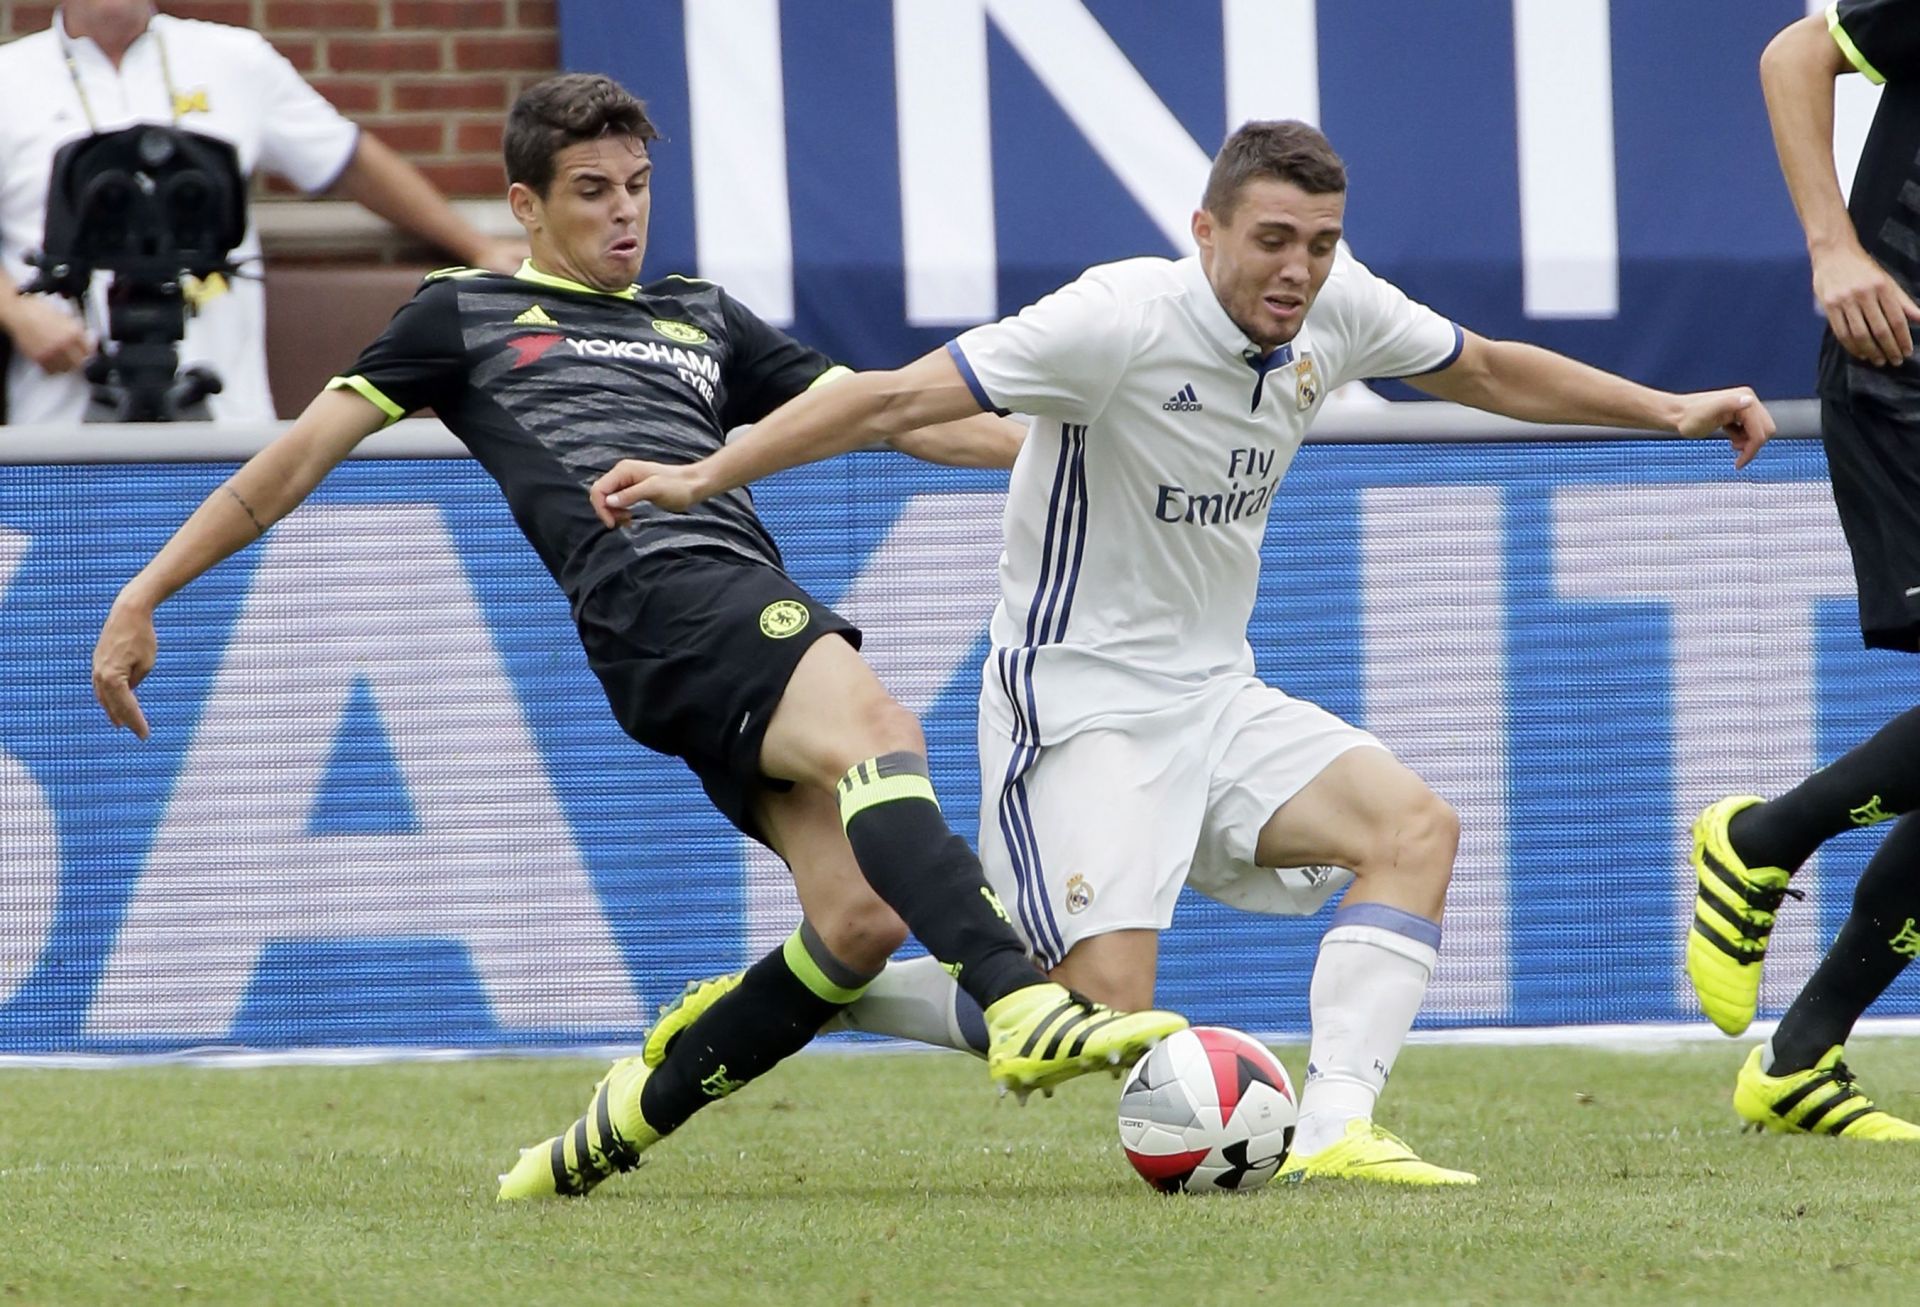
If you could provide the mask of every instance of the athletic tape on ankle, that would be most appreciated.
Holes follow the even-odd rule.
[[[921,799],[939,805],[930,783],[925,760],[917,754],[902,751],[879,756],[862,762],[853,767],[838,781],[837,794],[843,827],[862,811],[880,804],[906,799]]]

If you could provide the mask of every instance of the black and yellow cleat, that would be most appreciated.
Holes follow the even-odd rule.
[[[1153,1010],[1126,1013],[1097,1003],[1052,982],[1017,989],[986,1008],[989,1074],[998,1085],[1024,1099],[1035,1088],[1049,1094],[1054,1087],[1087,1072],[1105,1068],[1118,1075],[1164,1038],[1188,1026],[1187,1019],[1172,1012]]]
[[[1778,867],[1748,867],[1731,848],[1727,827],[1736,814],[1763,801],[1756,796],[1732,796],[1707,807],[1694,822],[1691,864],[1696,880],[1695,910],[1686,941],[1685,969],[1705,1014],[1724,1033],[1737,1036],[1751,1024],[1757,1008],[1763,963],[1776,913],[1784,897],[1799,894],[1788,888],[1789,871]]]
[[[1858,1087],[1852,1073],[1842,1060],[1843,1048],[1836,1045],[1810,1069],[1776,1077],[1760,1070],[1764,1046],[1754,1048],[1737,1076],[1733,1097],[1734,1110],[1755,1129],[1777,1133],[1810,1134],[1884,1142],[1920,1142],[1920,1126],[1880,1110]]]
[[[500,1177],[499,1201],[539,1197],[584,1196],[612,1174],[634,1169],[643,1163],[642,1153],[661,1138],[640,1115],[640,1093],[650,1071],[638,1056],[618,1060],[597,1085],[585,1115],[560,1135],[524,1150],[512,1170]]]
[[[663,1064],[674,1040],[719,999],[738,987],[745,973],[737,971],[705,980],[689,982],[681,995],[662,1007],[652,1028],[648,1031],[641,1055],[644,1064],[651,1070]]]

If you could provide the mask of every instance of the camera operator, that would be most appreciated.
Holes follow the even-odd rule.
[[[13,346],[6,377],[7,420],[14,423],[81,421],[88,410],[88,388],[80,370],[105,330],[104,275],[96,276],[87,326],[66,300],[19,293],[34,275],[24,256],[42,246],[51,167],[58,148],[79,138],[142,123],[169,124],[231,142],[246,173],[265,168],[305,191],[341,193],[468,264],[512,272],[525,252],[517,244],[486,238],[461,219],[418,170],[334,110],[266,40],[251,30],[160,14],[145,0],[67,0],[47,29],[0,47],[0,328]],[[182,369],[204,363],[220,375],[224,388],[208,401],[215,420],[270,420],[276,415],[267,385],[263,288],[257,279],[213,277],[187,288],[195,309],[178,352]],[[250,271],[258,268],[259,238],[251,223],[232,259]]]

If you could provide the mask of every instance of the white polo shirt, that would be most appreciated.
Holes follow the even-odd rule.
[[[18,286],[33,276],[24,255],[42,247],[51,164],[58,148],[95,130],[105,132],[140,123],[174,123],[180,127],[226,140],[236,148],[243,171],[265,168],[310,193],[329,188],[349,164],[357,144],[358,128],[329,105],[264,38],[251,30],[157,14],[126,52],[117,71],[93,40],[68,37],[57,11],[51,28],[0,47],[0,262]],[[250,219],[246,235],[232,257],[253,277],[233,280],[227,293],[212,296],[190,320],[180,349],[182,366],[203,361],[219,371],[226,388],[209,402],[216,420],[260,420],[275,416],[267,384],[264,311],[257,234]],[[86,408],[86,387],[77,372],[51,377],[16,355],[8,368],[9,419],[15,423],[79,420]],[[97,274],[88,324],[104,342],[106,335],[105,274]]]
[[[1297,337],[1265,358],[1222,308],[1197,260],[1133,259],[1097,267],[1013,317],[965,331],[948,348],[982,405],[1036,417],[1013,470],[1006,505],[1000,600],[989,630],[993,651],[984,670],[982,709],[1001,729],[1035,744],[1052,743],[1107,718],[1157,707],[1220,674],[1254,670],[1246,633],[1257,592],[1261,547],[1276,489],[1328,393],[1349,380],[1417,374],[1447,366],[1462,348],[1460,328],[1374,275],[1343,249]]]

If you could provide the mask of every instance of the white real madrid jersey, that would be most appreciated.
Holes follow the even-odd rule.
[[[1276,491],[1327,393],[1349,380],[1417,374],[1447,366],[1462,347],[1459,328],[1367,270],[1342,249],[1298,336],[1264,357],[1221,307],[1197,259],[1135,259],[1096,267],[1012,317],[964,332],[947,348],[983,406],[1032,415],[1032,427],[1012,473],[1006,506],[1000,601],[990,625],[992,651],[983,675],[982,711],[1012,738],[1040,746],[1108,719],[1150,709],[1220,674],[1254,670],[1246,633],[1257,591],[1261,546]]]

